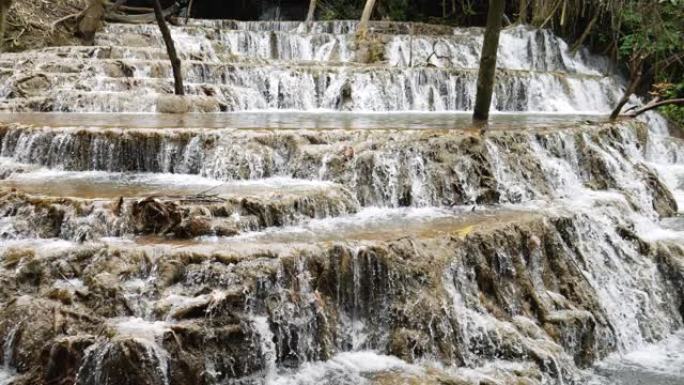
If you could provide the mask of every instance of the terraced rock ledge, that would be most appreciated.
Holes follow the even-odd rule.
[[[397,23],[374,24],[380,57],[374,64],[355,63],[355,22],[288,23],[191,20],[188,25],[171,27],[182,59],[191,109],[202,114],[154,115],[171,87],[168,61],[156,26],[108,24],[91,47],[54,47],[0,56],[0,206],[0,384],[157,385],[213,384],[248,385],[432,385],[611,384],[619,382],[595,369],[643,347],[680,336],[684,321],[684,236],[680,206],[684,204],[684,148],[659,115],[646,114],[641,121],[604,122],[604,115],[621,95],[625,80],[611,72],[606,60],[582,50],[575,53],[551,33],[518,26],[503,31],[493,124],[483,134],[456,112],[471,109],[482,31]],[[658,372],[639,377],[641,368],[630,368],[634,378],[680,382],[684,375]]]
[[[657,341],[682,326],[684,303],[684,249],[676,242],[643,238],[635,215],[655,221],[678,212],[672,193],[642,156],[655,141],[642,123],[621,123],[489,132],[484,138],[475,133],[435,130],[369,130],[287,131],[216,129],[164,129],[4,126],[0,129],[1,156],[0,204],[2,247],[0,332],[6,347],[3,364],[16,370],[14,384],[71,381],[81,384],[150,384],[302,382],[302,369],[316,362],[322,383],[481,383],[487,379],[499,383],[582,382],[581,369],[640,340]],[[388,365],[377,370],[336,371],[335,362],[349,362],[351,354],[369,354]],[[575,194],[586,194],[583,205],[574,204]],[[507,364],[488,368],[493,359]],[[612,290],[622,293],[618,304]]]

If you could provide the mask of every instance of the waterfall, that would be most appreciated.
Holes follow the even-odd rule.
[[[151,114],[172,87],[171,69],[156,25],[107,24],[92,46],[55,47],[0,55],[0,122],[0,158],[0,273],[4,356],[0,384],[24,375],[27,381],[75,379],[78,385],[133,383],[166,385],[186,383],[265,385],[451,383],[609,384],[616,375],[681,383],[682,373],[665,368],[681,362],[684,235],[679,213],[684,202],[684,154],[680,140],[669,136],[667,121],[653,112],[637,120],[606,122],[604,117],[624,91],[624,79],[614,73],[608,60],[582,49],[576,52],[550,31],[515,25],[502,32],[491,127],[483,134],[472,130],[469,111],[473,103],[483,29],[386,22],[371,23],[379,62],[355,64],[355,21],[316,22],[192,20],[171,28],[181,57],[192,113],[183,115]],[[10,323],[30,313],[32,322]]]
[[[264,359],[264,372],[265,370],[264,382],[268,384],[272,383],[276,374],[277,368],[276,358],[277,358],[276,346],[274,342],[275,337],[270,328],[268,320],[266,317],[260,316],[262,317],[253,317],[253,326],[257,334],[259,343],[259,347]]]
[[[7,372],[11,372],[14,359],[15,339],[22,323],[20,322],[9,330],[5,338],[3,345],[3,369]]]
[[[317,22],[307,28],[295,23],[282,22],[240,23],[221,23],[212,30],[203,25],[172,27],[172,32],[182,58],[186,92],[193,97],[193,109],[199,111],[292,110],[371,111],[470,111],[474,102],[476,72],[483,31],[479,29],[454,29],[451,34],[436,36],[416,34],[406,30],[398,34],[380,33],[385,62],[363,66],[354,63],[354,22]],[[14,75],[3,75],[0,79],[3,110],[16,111],[122,112],[154,112],[159,95],[167,92],[172,86],[171,67],[165,57],[161,35],[153,25],[108,24],[96,40],[96,47],[61,47],[23,54],[15,54]],[[506,29],[502,36],[498,78],[493,105],[497,111],[607,113],[621,96],[623,80],[611,75],[606,60],[583,51],[571,53],[566,43],[549,32],[519,26]]]

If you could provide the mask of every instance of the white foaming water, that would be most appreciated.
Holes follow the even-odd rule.
[[[118,336],[130,337],[145,340],[151,343],[154,343],[166,333],[170,331],[169,325],[167,322],[159,321],[147,321],[140,318],[133,318],[126,317],[122,318],[116,318],[109,320],[110,324],[116,331]]]
[[[217,195],[225,196],[238,195],[263,195],[279,193],[284,190],[291,193],[323,190],[333,187],[332,183],[324,181],[288,178],[281,176],[259,179],[227,181],[225,182],[196,175],[161,173],[116,173],[101,171],[61,171],[49,169],[42,169],[34,171],[14,173],[4,179],[0,179],[0,186],[15,188],[25,192],[40,195],[65,197],[70,196],[87,198],[142,197],[159,195],[168,196]]]
[[[646,345],[626,354],[613,354],[595,365],[597,374],[593,375],[587,383],[591,385],[636,385],[640,384],[667,385],[676,385],[684,383],[684,331],[680,331],[657,343]]]
[[[15,326],[11,327],[5,337],[5,340],[3,344],[3,361],[4,365],[3,369],[7,372],[12,372],[15,344],[18,330],[21,326],[21,322],[18,322]]]
[[[214,187],[228,184],[217,180],[196,175],[161,173],[116,173],[101,171],[85,171],[81,172],[69,171],[62,171],[51,169],[41,169],[35,171],[14,174],[4,180],[11,182],[26,183],[54,182],[68,180],[74,183],[85,182],[92,184],[114,183],[119,184],[162,186]],[[285,177],[273,177],[269,178],[259,178],[255,180],[242,180],[229,182],[231,186],[239,187],[268,188],[274,189],[286,187],[307,186],[317,187],[324,186],[329,186],[333,183],[318,180],[296,179]]]
[[[504,217],[506,213],[483,210],[475,213],[470,213],[472,206],[450,209],[434,207],[412,208],[387,208],[371,207],[365,208],[356,214],[345,216],[311,220],[301,225],[269,229],[264,231],[247,233],[233,237],[202,237],[205,242],[230,243],[305,243],[329,241],[388,239],[410,234],[421,234],[430,235],[447,234],[458,231],[474,223],[482,223]],[[520,215],[509,211],[508,216]]]
[[[251,317],[253,326],[258,338],[260,350],[264,362],[265,380],[266,385],[274,382],[277,370],[277,362],[276,364],[277,355],[276,346],[274,341],[275,337],[272,331],[271,332],[269,321],[267,317],[259,316]]]
[[[0,385],[10,385],[14,379],[15,378],[15,374],[3,368],[0,368]]]
[[[385,61],[368,65],[352,64],[355,59],[353,21],[306,24],[265,22],[245,29],[240,25],[226,23],[209,30],[193,27],[170,27],[182,58],[187,92],[194,97],[193,108],[198,111],[292,110],[373,111],[468,111],[474,104],[476,72],[482,37],[482,29],[458,29],[440,36],[413,34],[411,24],[395,24],[404,34],[385,35],[380,25],[377,30],[383,38]],[[31,110],[35,108],[26,98],[11,98],[13,87],[29,73],[41,73],[51,81],[50,90],[43,94],[52,110],[76,112],[155,112],[158,95],[166,93],[172,83],[169,63],[164,58],[163,41],[153,25],[108,25],[96,40],[100,47],[64,47],[23,54],[10,54],[16,63],[13,69],[18,75],[7,75],[5,85],[0,88],[1,101],[8,110]],[[623,80],[605,75],[609,70],[606,62],[583,51],[571,53],[566,43],[549,32],[525,27],[516,27],[504,30],[499,65],[501,72],[492,107],[500,111],[592,112],[606,113],[620,96]],[[21,60],[33,58],[41,54],[41,60]]]
[[[416,374],[420,374],[423,369],[409,364],[395,357],[384,355],[369,351],[338,353],[328,361],[307,363],[294,372],[281,373],[266,384],[269,385],[362,385],[370,383],[369,376],[382,372],[397,371],[404,371]]]
[[[667,133],[660,118],[647,117],[654,140],[648,142],[644,159],[630,133],[616,147],[587,136],[560,135],[549,144],[530,136],[524,144],[538,159],[546,184],[526,178],[509,148],[488,139],[486,144],[500,201],[518,217],[531,211],[573,216],[572,228],[565,229],[574,237],[571,262],[596,293],[596,301],[612,330],[597,333],[600,342],[625,354],[620,360],[607,359],[606,366],[633,368],[643,363],[637,373],[651,372],[681,380],[681,372],[666,372],[667,365],[681,365],[681,342],[669,342],[642,350],[645,342],[664,338],[682,324],[680,315],[662,299],[668,297],[656,264],[614,229],[632,230],[645,241],[679,239],[680,230],[659,227],[653,203],[638,167],[648,159],[680,200],[684,198],[679,169],[668,164],[682,160],[681,152],[663,138]],[[315,23],[309,27],[298,23],[249,23],[207,22],[215,31],[172,27],[185,61],[189,95],[214,94],[227,110],[449,111],[470,109],[474,98],[475,72],[481,39],[480,30],[459,30],[442,37],[403,35],[391,36],[385,48],[386,64],[366,66],[346,65],[355,55],[349,46],[354,22]],[[22,76],[33,71],[50,74],[53,108],[74,111],[154,111],[158,93],[165,93],[170,84],[170,73],[155,26],[109,25],[98,43],[105,45],[132,45],[136,38],[141,48],[98,50],[104,59],[93,60],[79,48],[64,48],[61,56],[86,55],[82,75],[67,75],[65,71],[83,64],[85,59],[55,58],[48,62],[17,60],[14,70]],[[582,52],[571,56],[565,43],[546,32],[520,27],[505,30],[499,63],[502,70],[493,103],[501,111],[607,112],[621,94],[622,79],[606,76],[607,64]],[[173,139],[162,143],[160,153],[142,159],[166,174],[69,173],[43,170],[11,177],[8,182],[34,183],[70,181],[109,187],[108,183],[158,187],[189,186],[196,190],[224,186],[215,180],[169,173],[200,173],[222,179],[255,178],[255,182],[231,182],[234,188],[279,190],[294,187],[291,179],[262,179],[275,169],[287,171],[283,154],[249,152],[242,144],[223,141],[211,159],[205,157],[202,141],[195,137],[182,149]],[[505,341],[515,341],[510,350],[515,353],[532,352],[548,367],[543,381],[561,383],[575,368],[572,358],[533,321],[520,316],[504,322],[489,314],[472,288],[461,287],[469,274],[454,264],[444,274],[449,302],[443,311],[456,313],[462,337],[475,346],[463,354],[468,368],[458,372],[474,381],[497,379],[495,373],[527,370],[524,364],[480,357],[487,348],[497,354]],[[348,217],[311,221],[306,224],[211,241],[246,244],[395,239],[408,234],[457,232],[500,216],[487,217],[487,211],[466,214],[473,206],[454,209],[420,208],[403,209],[369,208]],[[305,362],[298,371],[278,370],[275,337],[267,317],[251,318],[265,366],[265,381],[270,384],[306,384],[355,385],[367,383],[374,374],[390,371],[421,372],[399,359],[368,351],[340,352],[327,362]],[[397,155],[387,151],[375,157],[373,183],[377,190],[372,204],[399,206],[404,173],[408,173],[409,189],[416,207],[439,203],[424,157],[410,157],[405,166]],[[61,167],[80,137],[69,133],[20,135],[14,148],[2,151],[15,160]],[[128,318],[115,320],[113,326],[121,338],[133,338],[143,344],[164,377],[169,369],[165,354],[155,342],[169,329],[166,322]],[[587,147],[613,179],[604,192],[586,188],[591,181],[577,158],[579,145]],[[120,149],[99,137],[89,144],[94,157],[86,167],[111,170]],[[365,323],[352,315],[348,321],[353,350],[366,349]],[[172,310],[208,299],[169,295],[160,302]],[[549,313],[549,319],[579,321],[589,318],[583,311],[562,310]],[[266,128],[296,128],[312,116],[288,123],[282,116],[266,120]],[[112,346],[106,345],[91,349],[88,356],[97,360],[96,370],[102,370],[104,352]],[[0,102],[15,103],[6,99],[16,78],[4,78]],[[477,186],[462,178],[468,203],[477,197]],[[561,293],[548,290],[540,302],[568,301]],[[31,241],[41,249],[66,248],[73,244]],[[354,269],[354,308],[358,303],[360,273]],[[346,128],[334,115],[322,119],[330,126]],[[544,268],[531,261],[528,268],[539,278]],[[469,164],[459,164],[455,172],[467,175]],[[145,284],[137,280],[124,287],[132,291]],[[0,244],[0,250],[21,245],[21,241]],[[398,113],[393,122],[382,123],[388,128],[405,118]],[[510,261],[513,256],[498,250],[497,258]],[[330,172],[325,163],[317,172],[323,178]],[[42,159],[39,150],[47,141],[49,150]],[[318,187],[322,182],[300,182]],[[182,120],[172,126],[185,127]]]
[[[137,357],[147,362],[140,362],[141,368],[154,371],[154,375],[158,377],[164,385],[169,385],[169,360],[168,353],[157,343],[163,334],[170,331],[167,323],[159,321],[150,322],[139,318],[126,317],[122,318],[116,318],[108,320],[109,326],[113,328],[117,335],[110,340],[96,343],[87,348],[84,353],[83,363],[77,377],[77,383],[79,378],[83,378],[90,383],[112,383],[117,380],[109,377],[121,375],[116,373],[112,374],[108,367],[108,360],[121,354],[122,344],[136,345],[142,355]],[[124,353],[122,359],[133,359]],[[129,349],[129,346],[122,349]]]

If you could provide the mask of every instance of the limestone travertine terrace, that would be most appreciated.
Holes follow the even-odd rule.
[[[173,29],[173,35],[182,55],[186,93],[192,96],[193,111],[294,110],[326,109],[344,111],[433,111],[466,110],[472,108],[482,34],[478,29],[443,29],[437,31],[401,23],[375,26],[384,57],[379,62],[363,65],[354,63],[354,22],[316,22],[309,26],[293,23],[198,21]],[[154,25],[126,25],[108,24],[91,47],[55,47],[15,54],[5,54],[0,62],[0,94],[3,98],[0,111],[107,112],[154,112],[158,98],[173,88],[170,76],[171,67],[165,56],[161,36]],[[517,27],[506,30],[502,38],[501,69],[495,93],[495,108],[501,111],[561,111],[606,112],[620,97],[623,86],[620,78],[610,74],[607,62],[584,51],[574,55],[569,53],[567,44],[546,31]]]
[[[255,115],[188,115],[182,118],[137,114],[152,111],[171,84],[160,37],[153,25],[108,25],[93,47],[58,47],[0,56],[0,108],[12,113],[0,117],[0,199],[0,383],[105,385],[258,384],[583,384],[596,380],[593,365],[678,335],[684,323],[684,242],[678,204],[684,202],[682,141],[669,135],[667,123],[654,113],[639,121],[603,122],[600,116],[621,92],[622,80],[610,73],[606,61],[583,52],[571,56],[564,42],[547,32],[518,27],[505,31],[497,109],[521,114],[498,116],[485,135],[456,123],[458,114],[434,115],[423,112],[470,108],[481,31],[392,23],[377,23],[386,61],[369,65],[353,64],[353,22],[267,22],[193,21],[174,29],[196,111],[262,110]],[[320,108],[336,111],[274,114],[263,110]],[[405,111],[378,117],[368,111]],[[37,111],[72,112],[68,114],[30,114]],[[101,115],[107,112],[137,113],[130,115]]]

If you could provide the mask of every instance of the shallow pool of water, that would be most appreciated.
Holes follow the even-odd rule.
[[[454,129],[463,130],[474,129],[470,112],[438,113],[414,113],[410,112],[388,113],[320,112],[249,112],[227,113],[189,114],[178,115],[168,114],[117,114],[95,113],[0,113],[0,123],[17,123],[55,127],[106,127],[129,128],[196,128],[219,129],[229,128],[240,129],[409,129]],[[535,113],[493,113],[489,127],[494,130],[502,129],[521,129],[552,126],[556,127],[564,125],[572,126],[589,121],[602,121],[607,118],[602,115]]]
[[[615,354],[600,362],[595,366],[596,376],[587,385],[684,385],[684,329],[679,332],[657,343],[645,346],[635,351],[623,355]]]

